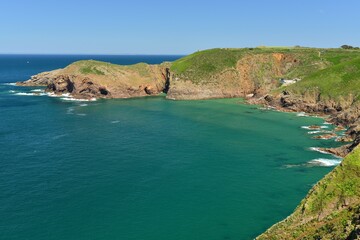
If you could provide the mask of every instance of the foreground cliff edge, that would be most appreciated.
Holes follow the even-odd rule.
[[[284,111],[299,111],[327,116],[327,120],[339,126],[348,127],[347,136],[343,140],[352,142],[338,149],[324,149],[339,156],[346,156],[342,164],[336,168],[313,188],[292,215],[263,234],[258,239],[355,239],[360,236],[359,216],[360,180],[360,151],[358,146],[360,139],[360,50],[297,48],[251,48],[249,49],[213,49],[194,53],[171,63],[164,63],[157,65],[149,65],[144,63],[128,66],[123,66],[95,61],[79,61],[61,69],[36,75],[27,81],[17,83],[21,86],[47,86],[46,91],[56,94],[70,94],[75,98],[87,99],[94,98],[124,98],[156,95],[165,91],[168,99],[183,100],[240,97],[246,97],[249,103],[260,104]]]
[[[267,239],[338,239],[359,239],[360,235],[360,147],[356,147],[353,151],[344,158],[341,164],[321,180],[311,189],[306,197],[301,202],[292,215],[273,226],[257,238],[258,240]]]

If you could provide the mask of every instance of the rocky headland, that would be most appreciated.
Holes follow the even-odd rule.
[[[258,104],[281,111],[302,112],[326,117],[327,121],[337,126],[336,131],[342,131],[346,128],[346,135],[337,140],[351,143],[335,149],[320,149],[345,158],[343,162],[313,188],[291,216],[268,230],[258,239],[355,239],[360,236],[360,151],[358,146],[360,139],[360,50],[298,48],[252,48],[250,49],[215,49],[197,52],[171,63],[165,63],[158,65],[139,64],[128,66],[123,66],[95,61],[82,61],[76,62],[63,69],[37,74],[27,81],[16,83],[20,86],[46,86],[46,91],[56,94],[70,93],[74,98],[124,98],[156,95],[165,91],[167,99],[184,100],[243,97],[251,104]],[[316,137],[325,139],[336,138],[335,133],[327,133]]]
[[[29,80],[17,83],[18,86],[46,86],[46,91],[59,95],[64,94],[71,94],[72,97],[81,99],[100,98],[120,98],[141,97],[151,95],[156,95],[162,92],[166,91],[166,86],[168,81],[167,70],[170,63],[164,63],[160,65],[152,65],[141,63],[129,66],[122,66],[114,64],[90,60],[86,61],[79,61],[72,64],[63,69],[60,69],[48,72],[40,73],[31,77]]]

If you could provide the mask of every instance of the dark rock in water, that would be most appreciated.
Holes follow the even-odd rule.
[[[331,139],[337,137],[337,134],[333,133],[328,133],[330,134],[318,135],[313,137],[313,139],[324,139],[326,140]]]
[[[346,145],[344,145],[340,147],[336,148],[319,148],[319,150],[325,152],[335,155],[335,156],[344,157],[350,152],[349,147],[352,145],[350,144]]]

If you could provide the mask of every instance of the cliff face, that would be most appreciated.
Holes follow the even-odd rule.
[[[123,66],[107,63],[95,61],[80,61],[72,64],[63,69],[38,74],[34,76],[28,81],[16,83],[21,86],[47,86],[47,91],[57,94],[71,93],[74,98],[122,98],[137,97],[160,94],[164,89],[166,84],[166,70],[169,64],[165,63],[160,65],[150,65],[142,63],[129,66]]]
[[[296,209],[293,214],[281,222],[273,226],[263,234],[256,239],[319,239],[360,239],[360,149],[358,146],[343,160],[341,164],[326,176],[311,189],[308,194]]]
[[[171,88],[168,94],[168,98],[173,99],[199,99],[216,98],[243,97],[255,95],[262,95],[279,86],[278,79],[286,74],[290,70],[296,67],[299,63],[295,55],[286,53],[260,53],[242,52],[241,55],[235,56],[233,65],[226,65],[221,68],[214,70],[210,75],[205,71],[201,74],[201,69],[212,68],[211,62],[214,60],[211,57],[203,59],[204,56],[195,55],[187,62],[194,61],[201,65],[195,69],[189,68],[184,71],[177,70],[183,65],[189,64],[182,62],[180,64],[175,62],[172,68]],[[228,50],[218,50],[226,52]]]

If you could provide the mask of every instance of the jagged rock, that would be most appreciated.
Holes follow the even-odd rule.
[[[313,137],[313,139],[324,139],[326,140],[331,139],[337,137],[337,134],[333,133],[328,133],[330,134],[318,135]]]
[[[52,83],[52,82],[57,75],[61,72],[60,68],[59,70],[52,70],[54,71],[40,73],[31,77],[32,78],[28,80],[23,82],[17,82],[16,84],[19,86],[47,86]]]
[[[58,94],[70,93],[75,98],[121,98],[138,97],[150,95],[155,95],[160,93],[164,90],[166,83],[166,78],[169,74],[168,63],[158,65],[138,64],[130,66],[123,66],[94,61],[80,61],[72,64],[63,69],[41,73],[31,77],[28,81],[16,83],[20,86],[47,86],[46,91]]]
[[[157,93],[157,90],[155,89],[151,86],[146,86],[144,90],[145,90],[146,94],[151,95],[153,95]]]

